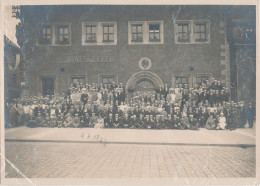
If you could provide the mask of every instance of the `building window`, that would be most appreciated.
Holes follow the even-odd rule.
[[[189,86],[188,83],[188,77],[186,76],[177,76],[176,79],[175,84],[179,86],[180,85],[181,85],[183,89],[184,88],[186,83],[188,87]]]
[[[206,27],[206,23],[202,23],[200,24],[195,24],[195,41],[204,42],[202,41],[207,41],[207,36]]]
[[[117,43],[117,23],[115,22],[83,22],[82,25],[82,45],[116,45]]]
[[[96,34],[96,25],[86,25],[86,38],[85,42],[95,42],[97,41]]]
[[[40,44],[51,44],[52,34],[51,30],[51,26],[49,25],[42,25],[40,31]]]
[[[210,76],[206,75],[197,75],[196,78],[196,84],[197,86],[201,86],[203,82],[205,84],[207,80],[209,81],[210,80]]]
[[[103,42],[114,42],[114,25],[103,25]]]
[[[102,84],[104,85],[106,85],[110,84],[114,82],[114,77],[110,76],[103,76],[102,79]]]
[[[160,24],[149,24],[149,41],[160,41]]]
[[[208,20],[185,20],[183,21],[179,20],[181,21],[176,21],[176,24],[174,25],[175,39],[175,43],[178,44],[202,44],[209,43],[210,41],[210,25]]]
[[[142,42],[143,40],[142,25],[143,24],[132,24],[131,26],[132,36],[132,40],[130,41],[135,42]]]
[[[190,38],[189,25],[188,23],[178,23],[177,26],[177,34],[178,42],[189,42]]]
[[[131,44],[135,45],[144,44],[163,44],[164,40],[163,39],[163,21],[129,21],[128,24],[128,42],[131,46]]]
[[[72,84],[85,84],[85,77],[72,77],[71,80],[72,80]]]
[[[65,45],[70,44],[70,36],[69,29],[69,25],[57,25],[57,33],[56,40],[56,44]]]

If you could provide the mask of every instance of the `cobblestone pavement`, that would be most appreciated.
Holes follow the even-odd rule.
[[[6,158],[12,162],[23,174],[29,178],[135,178],[186,177],[198,177],[221,178],[255,177],[255,166],[256,162],[255,157],[255,147],[250,147],[246,148],[222,146],[196,146],[152,145],[128,144],[76,143],[52,143],[40,142],[36,143],[30,142],[6,142]],[[6,178],[21,177],[6,161]]]

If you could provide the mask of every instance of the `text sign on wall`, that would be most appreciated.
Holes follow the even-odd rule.
[[[99,63],[99,62],[103,63],[107,63],[114,62],[115,61],[114,57],[110,56],[74,56],[72,57],[68,57],[67,61],[69,62],[84,63]]]

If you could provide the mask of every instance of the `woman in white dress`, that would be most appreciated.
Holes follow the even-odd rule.
[[[225,129],[226,125],[226,118],[223,113],[222,111],[220,114],[220,116],[218,122],[217,130],[218,129],[223,129],[221,130]]]

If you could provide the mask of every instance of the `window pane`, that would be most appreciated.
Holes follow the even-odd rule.
[[[206,39],[206,34],[205,33],[201,33],[201,39]]]
[[[160,29],[160,25],[158,24],[149,24],[149,30],[159,30]]]
[[[138,26],[138,33],[141,33],[142,31],[142,26]]]
[[[195,25],[195,32],[200,32],[200,28],[199,25]]]
[[[195,33],[195,39],[202,39],[200,37],[200,33]]]
[[[47,34],[51,34],[51,29],[49,29],[51,28],[47,29]]]
[[[112,83],[114,80],[114,78],[109,78],[109,82]]]
[[[104,83],[108,83],[108,79],[106,78],[102,78],[102,82]]]
[[[160,39],[160,34],[159,33],[155,33],[154,35],[154,39]]]
[[[88,29],[86,29],[87,33],[91,33],[91,27],[89,26],[85,27]]]
[[[59,31],[60,34],[63,34],[63,28],[60,28]]]
[[[114,26],[110,26],[109,29],[109,33],[114,33]]]
[[[205,32],[206,28],[205,30],[205,25],[201,25],[201,32]]]
[[[96,26],[93,26],[92,29],[92,33],[96,33]]]
[[[137,35],[136,34],[132,34],[132,40],[137,40]]]
[[[64,28],[64,34],[68,34],[68,28]]]
[[[134,25],[132,25],[132,33],[136,33],[136,26]]]
[[[112,34],[110,34],[109,38],[112,42],[114,39],[114,35]]]
[[[104,40],[108,40],[108,35],[106,35],[108,34],[104,35]]]
[[[187,32],[188,31],[188,27],[189,26],[185,25],[183,27],[183,32]]]
[[[182,32],[182,26],[180,25],[178,25],[177,29],[178,33]]]
[[[104,26],[104,33],[108,33],[108,27],[106,26]]]

